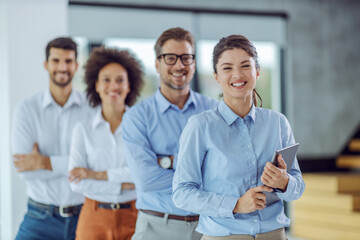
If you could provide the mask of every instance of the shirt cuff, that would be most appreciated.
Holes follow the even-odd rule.
[[[173,169],[175,170],[177,165],[178,159],[178,154],[174,154],[173,157]]]
[[[279,198],[286,200],[286,199],[290,199],[293,194],[295,186],[296,186],[296,182],[294,177],[289,174],[288,175],[289,179],[286,191],[284,192],[279,191],[277,192],[276,193]]]
[[[119,179],[116,178],[117,175],[115,173],[114,175],[112,169],[108,169],[106,172],[107,172],[108,181],[110,182],[114,182]],[[117,182],[119,182],[118,180]]]
[[[222,215],[220,216],[234,219],[234,215],[233,211],[235,207],[238,200],[238,197],[229,196],[225,196],[222,201],[219,207],[219,215]]]

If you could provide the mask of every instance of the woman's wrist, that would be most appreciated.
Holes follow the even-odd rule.
[[[101,171],[97,172],[93,172],[95,173],[94,175],[94,179],[99,180],[108,180],[107,171]]]

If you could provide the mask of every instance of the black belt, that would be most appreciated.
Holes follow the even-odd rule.
[[[168,217],[168,219],[180,220],[182,221],[191,222],[198,221],[199,219],[199,215],[184,216],[174,215],[169,214]],[[159,217],[164,217],[165,215],[165,213],[157,212],[158,211],[146,210],[139,210],[141,211],[148,214]]]
[[[97,205],[100,208],[115,210],[122,209],[127,209],[131,208],[131,203],[102,203],[98,202]]]
[[[49,205],[37,202],[29,198],[29,200],[28,202],[31,206],[45,210],[47,210],[52,213],[60,215],[62,217],[71,217],[75,215],[79,215],[81,210],[82,204],[81,205],[71,206],[59,206]]]

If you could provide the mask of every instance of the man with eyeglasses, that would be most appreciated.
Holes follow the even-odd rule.
[[[176,166],[179,147],[179,139],[183,129],[191,116],[216,107],[217,101],[202,95],[191,90],[189,85],[195,72],[195,42],[191,33],[181,28],[172,28],[167,30],[158,38],[155,46],[156,60],[156,68],[160,78],[160,87],[154,95],[131,108],[125,113],[122,125],[123,139],[125,144],[126,158],[135,182],[137,194],[136,206],[139,210],[135,233],[131,240],[198,240],[202,235],[195,231],[198,224],[199,215],[176,208],[171,199],[173,177]]]

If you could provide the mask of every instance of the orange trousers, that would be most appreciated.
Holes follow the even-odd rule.
[[[117,210],[98,208],[98,202],[94,200],[86,198],[80,214],[77,226],[76,233],[76,240],[130,240],[135,231],[135,228],[137,216],[137,211],[135,207],[135,201],[126,202],[131,204],[131,207],[127,209],[117,209]]]

